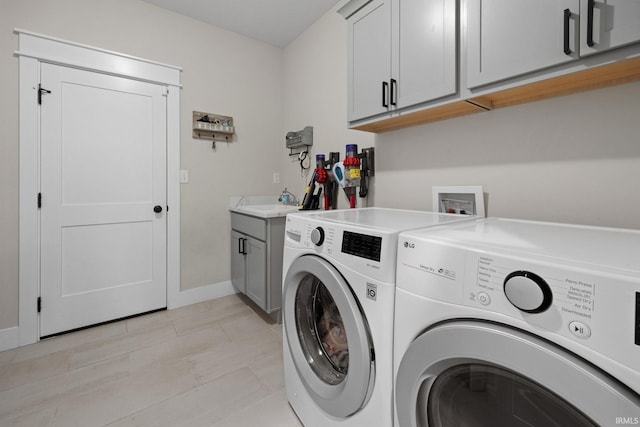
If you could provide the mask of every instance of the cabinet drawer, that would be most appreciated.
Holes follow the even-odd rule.
[[[231,213],[231,227],[235,230],[256,238],[263,241],[266,241],[267,232],[266,231],[266,221],[262,219],[246,215],[235,213]]]

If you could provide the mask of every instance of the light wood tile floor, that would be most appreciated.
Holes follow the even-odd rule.
[[[120,427],[143,426],[210,426],[217,427],[258,426],[297,427],[301,425],[287,403],[283,378],[281,325],[268,323],[248,306],[240,296],[234,295],[170,311],[165,311],[76,332],[0,353],[0,426],[99,426]]]

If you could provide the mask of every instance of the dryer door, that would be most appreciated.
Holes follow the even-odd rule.
[[[322,258],[310,254],[294,260],[284,280],[283,299],[283,322],[288,347],[300,378],[310,396],[328,414],[342,418],[353,414],[366,404],[374,379],[374,353],[366,319],[349,285],[335,267]]]
[[[441,324],[425,332],[414,341],[403,356],[396,377],[396,408],[400,427],[411,426],[449,427],[456,426],[573,426],[616,425],[627,419],[637,420],[640,413],[640,400],[637,395],[597,368],[567,351],[534,336],[502,325],[470,321],[457,321]]]

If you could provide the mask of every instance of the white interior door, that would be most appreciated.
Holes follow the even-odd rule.
[[[45,336],[126,316],[166,307],[166,99],[164,86],[49,64],[41,64],[41,87],[52,92],[43,95],[41,109],[41,292],[40,335]],[[154,211],[154,206],[163,209],[158,213]]]

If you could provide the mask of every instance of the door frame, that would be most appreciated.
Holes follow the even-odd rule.
[[[19,49],[15,54],[19,59],[20,78],[19,83],[20,124],[19,151],[19,219],[19,346],[37,342],[40,336],[37,306],[40,282],[40,213],[37,203],[37,196],[40,190],[40,109],[37,102],[38,84],[40,80],[40,64],[44,62],[167,86],[167,205],[169,209],[167,216],[167,306],[172,309],[177,303],[180,290],[180,97],[180,78],[181,68],[22,30],[16,29],[19,39]]]

